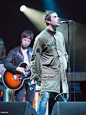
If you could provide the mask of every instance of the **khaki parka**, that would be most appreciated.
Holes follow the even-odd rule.
[[[46,28],[46,29],[41,32],[36,38],[34,43],[32,55],[31,60],[31,68],[32,72],[36,78],[39,84],[40,81],[41,83],[41,92],[43,91],[47,91],[60,93],[68,93],[68,87],[66,74],[67,64],[68,56],[65,48],[65,44],[63,34],[60,32],[59,31],[53,32]],[[62,92],[61,92],[60,88],[60,84],[62,81]]]

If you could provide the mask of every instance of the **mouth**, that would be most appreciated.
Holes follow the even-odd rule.
[[[24,47],[27,47],[29,45],[25,44]]]
[[[57,22],[57,26],[60,26],[60,22]]]
[[[57,22],[57,24],[60,24],[60,22]]]
[[[57,24],[61,23],[59,22],[58,20]]]

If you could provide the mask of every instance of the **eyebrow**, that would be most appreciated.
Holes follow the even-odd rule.
[[[58,18],[58,16],[55,12],[55,16],[57,16]]]
[[[52,16],[54,17],[58,17],[58,15],[54,15],[56,16]]]

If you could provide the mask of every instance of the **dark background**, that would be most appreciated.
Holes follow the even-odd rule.
[[[76,34],[75,39],[76,37],[76,43],[75,41],[76,46],[75,55],[75,71],[85,71],[86,61],[86,0],[4,0],[0,0],[0,37],[4,39],[6,50],[7,55],[9,51],[16,46],[20,45],[20,36],[22,31],[27,29],[31,29],[34,33],[34,38],[35,40],[35,36],[40,33],[40,32],[28,18],[19,10],[21,5],[25,5],[28,7],[35,9],[39,11],[45,12],[45,10],[52,10],[56,11],[60,18],[65,18],[63,19],[71,20],[71,19],[75,21],[76,23],[76,28],[77,30],[75,34]],[[72,38],[71,45],[71,68],[73,71],[73,42],[74,40]],[[32,41],[31,47],[33,46],[34,40]],[[66,44],[66,47],[68,47],[68,41]],[[54,5],[50,2],[54,1]],[[46,1],[46,5],[45,3]],[[79,23],[79,27],[78,25]]]

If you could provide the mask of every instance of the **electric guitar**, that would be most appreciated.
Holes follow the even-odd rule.
[[[18,67],[22,67],[25,68],[25,74],[13,74],[10,72],[6,70],[2,78],[2,80],[5,86],[10,89],[16,91],[14,90],[19,90],[23,85],[25,80],[32,78],[31,77],[31,71],[29,67],[26,63],[20,63]]]

